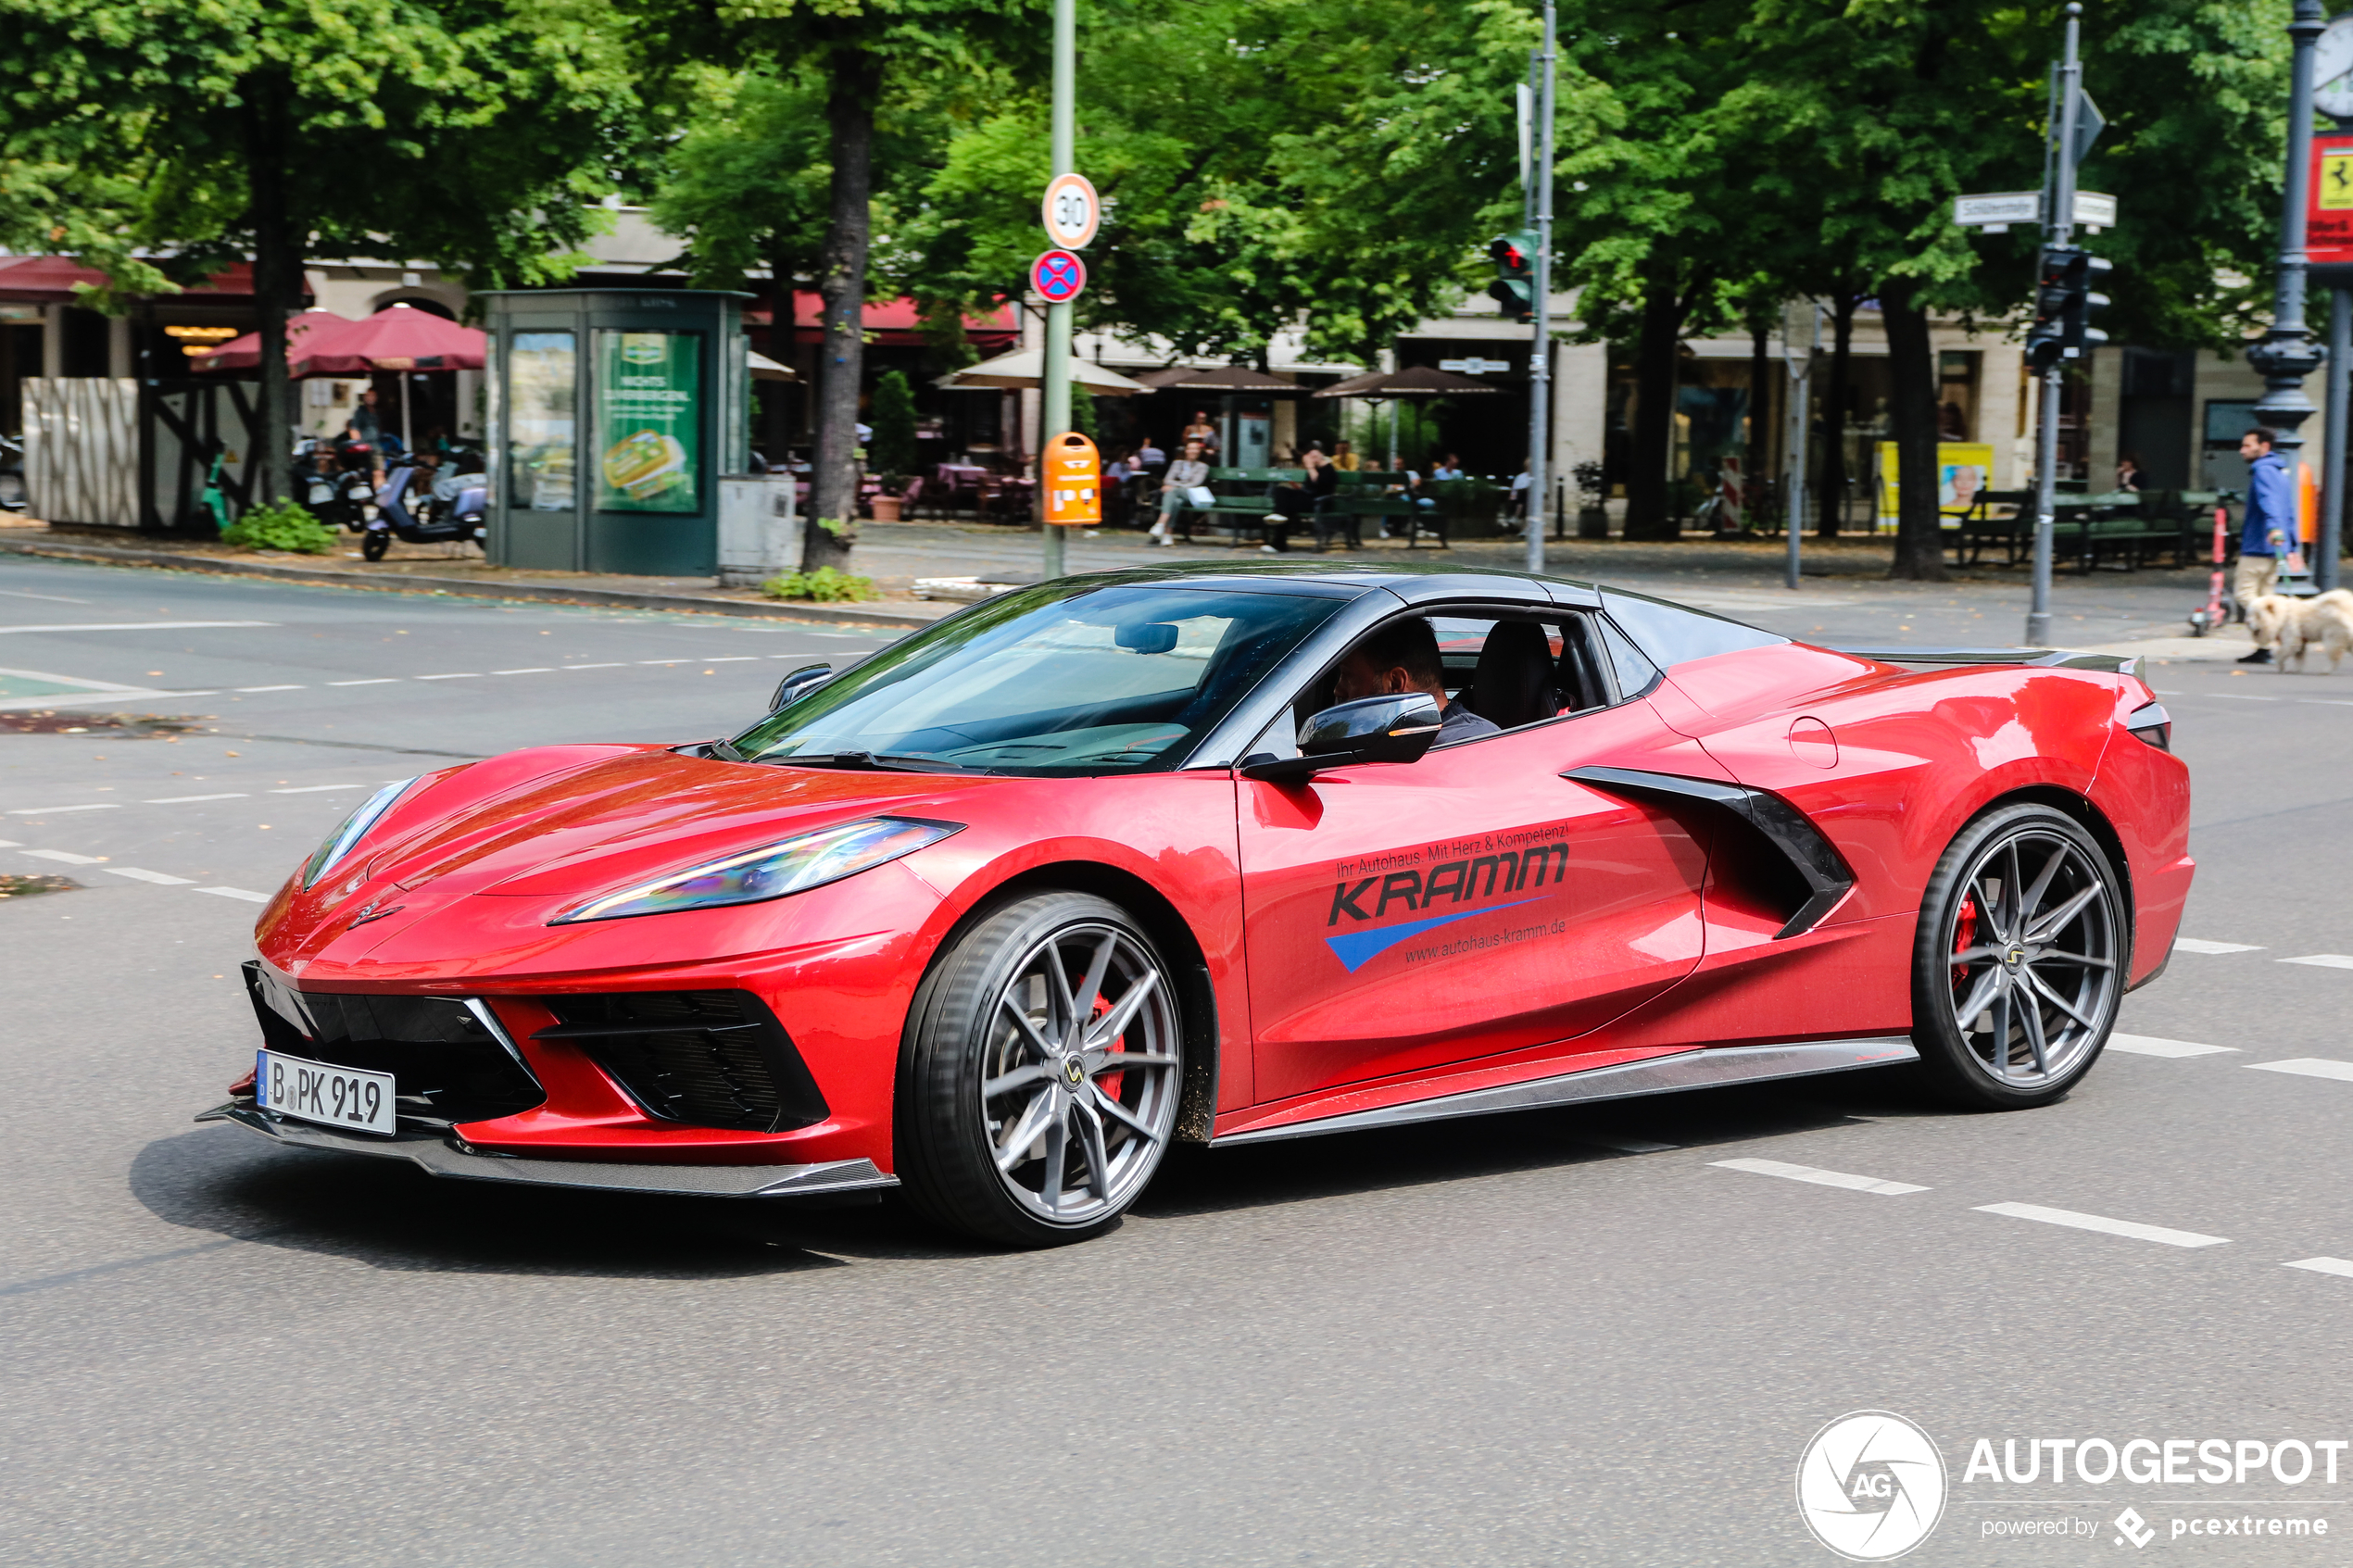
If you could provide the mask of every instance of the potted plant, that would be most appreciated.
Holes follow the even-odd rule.
[[[875,468],[881,477],[882,491],[871,503],[875,521],[898,521],[901,515],[901,500],[908,479],[917,466],[916,410],[911,383],[902,372],[893,369],[878,376],[872,400],[872,435],[870,450]]]
[[[1581,539],[1604,539],[1608,537],[1608,518],[1604,504],[1606,483],[1604,465],[1600,460],[1590,460],[1574,465],[1572,478],[1579,492],[1580,505],[1578,516],[1578,536]]]

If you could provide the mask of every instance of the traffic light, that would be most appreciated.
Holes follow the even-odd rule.
[[[2088,349],[2107,341],[2106,333],[2088,325],[2091,314],[2111,303],[2107,295],[2094,291],[2090,284],[2112,271],[2112,264],[2071,245],[2048,245],[2039,255],[2033,319],[2026,338],[2026,353],[2032,370],[2044,371],[2064,359],[2081,358]]]
[[[1534,314],[1535,258],[1539,236],[1535,232],[1520,232],[1492,239],[1487,250],[1497,275],[1486,291],[1495,300],[1504,315],[1520,322],[1529,320]]]
[[[2108,341],[2107,333],[2087,324],[2093,312],[2107,307],[2111,302],[2107,295],[2093,290],[2092,284],[2104,279],[2114,269],[2108,260],[2078,252],[2070,271],[2069,300],[2064,320],[2063,358],[2080,358],[2092,347]]]

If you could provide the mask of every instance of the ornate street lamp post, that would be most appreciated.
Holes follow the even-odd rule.
[[[2267,391],[2255,408],[2259,420],[2278,433],[2276,445],[2293,474],[2304,442],[2299,426],[2315,409],[2302,389],[2302,381],[2322,364],[2324,356],[2305,320],[2307,207],[2314,88],[2313,46],[2325,26],[2321,0],[2296,0],[2294,19],[2288,29],[2294,50],[2284,200],[2272,324],[2262,339],[2247,349],[2247,361],[2266,380]]]

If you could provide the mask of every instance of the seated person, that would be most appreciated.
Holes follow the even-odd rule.
[[[1441,745],[1500,734],[1500,727],[1447,697],[1443,684],[1444,670],[1435,632],[1426,619],[1411,618],[1390,624],[1365,639],[1343,659],[1335,674],[1334,703],[1343,703],[1374,696],[1422,692],[1441,705],[1441,726],[1435,744]]]

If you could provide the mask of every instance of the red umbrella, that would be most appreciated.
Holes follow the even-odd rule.
[[[188,356],[191,367],[198,371],[253,370],[260,364],[260,335],[258,331],[229,339],[207,354]],[[348,319],[323,309],[308,309],[289,318],[286,323],[287,357],[291,368],[309,334],[323,327],[353,325]]]
[[[486,362],[486,334],[400,302],[362,320],[310,336],[293,363],[296,377],[364,375],[375,371],[482,370]]]

